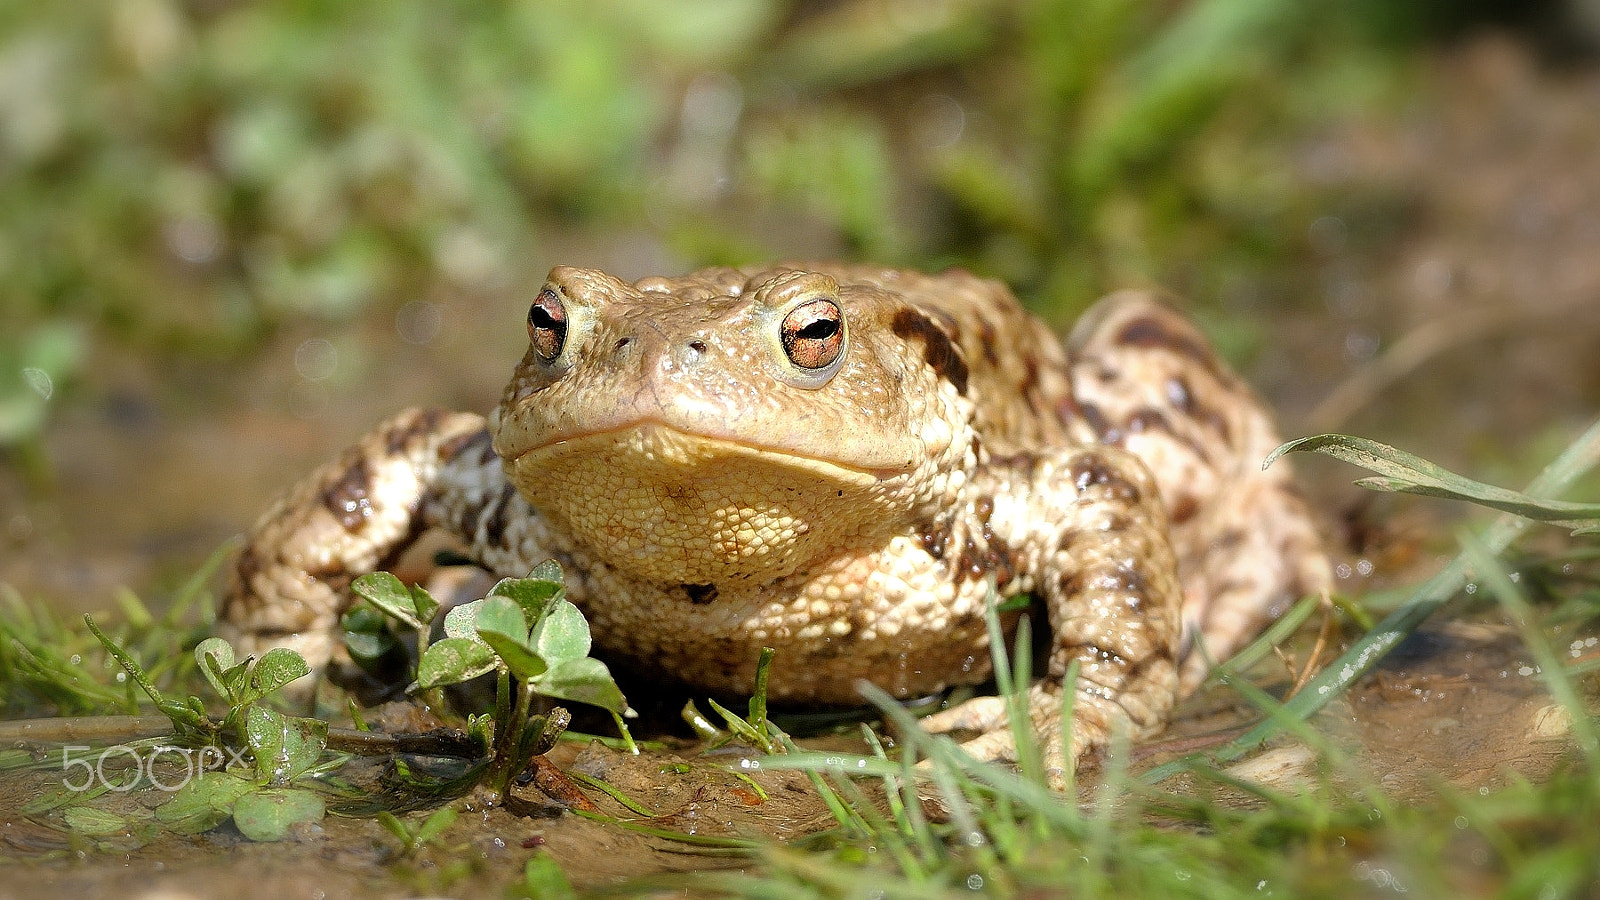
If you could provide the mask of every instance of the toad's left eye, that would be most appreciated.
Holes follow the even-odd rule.
[[[546,288],[539,294],[528,313],[528,331],[531,344],[536,354],[547,363],[554,361],[560,354],[565,344],[568,330],[568,315],[561,298],[555,290]]]
[[[837,360],[843,347],[844,327],[843,312],[834,301],[823,298],[818,298],[801,304],[789,312],[783,320],[780,329],[781,342],[788,359],[801,369],[814,370],[826,368]]]

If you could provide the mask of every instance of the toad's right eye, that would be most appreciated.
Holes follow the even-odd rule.
[[[568,316],[561,297],[553,288],[546,287],[538,296],[530,308],[528,315],[528,332],[532,349],[546,363],[554,362],[559,356],[565,344],[568,330]]]

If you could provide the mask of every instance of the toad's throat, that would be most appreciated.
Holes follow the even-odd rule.
[[[659,583],[706,584],[733,578],[767,580],[784,577],[865,539],[861,523],[874,519],[871,509],[901,473],[866,469],[727,440],[689,434],[653,421],[622,428],[568,438],[531,449],[507,461],[507,472],[519,490],[535,507],[562,524],[584,550],[639,578]]]

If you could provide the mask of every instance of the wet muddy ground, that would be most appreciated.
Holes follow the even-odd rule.
[[[1329,196],[1329,211],[1313,225],[1314,270],[1305,282],[1321,304],[1265,325],[1275,339],[1254,362],[1254,379],[1283,410],[1288,435],[1338,429],[1373,436],[1491,479],[1523,477],[1600,409],[1600,98],[1600,68],[1544,69],[1514,42],[1484,39],[1436,54],[1424,64],[1419,94],[1404,107],[1362,121],[1334,122],[1304,140],[1297,173]],[[28,490],[14,472],[0,472],[1,581],[84,608],[105,608],[114,587],[170,584],[264,508],[271,495],[400,405],[490,406],[525,340],[518,314],[439,302],[440,332],[425,344],[408,343],[390,322],[365,323],[352,332],[288,334],[244,375],[221,382],[205,367],[157,371],[110,351],[45,436],[57,492]],[[550,854],[579,884],[598,884],[625,875],[738,864],[663,841],[576,818],[516,818],[502,811],[468,811],[433,848],[396,864],[394,841],[371,820],[331,818],[284,844],[254,844],[225,829],[203,836],[90,848],[7,812],[43,784],[8,778],[0,787],[0,860],[0,895],[351,896],[426,893],[448,881],[451,893],[500,893],[534,854]],[[1432,623],[1318,723],[1398,797],[1440,780],[1471,790],[1548,772],[1565,748],[1547,696],[1515,634],[1491,615]],[[757,774],[772,799],[760,803],[720,758],[699,759],[685,746],[688,774],[663,774],[663,760],[564,743],[555,760],[608,779],[665,816],[658,824],[677,830],[791,837],[829,824],[800,775]],[[1361,496],[1343,467],[1314,461],[1301,466],[1343,552],[1342,587],[1351,594],[1425,573],[1449,548],[1446,508],[1423,501]],[[1145,751],[1139,764],[1152,764],[1239,719],[1231,698],[1209,694],[1193,699],[1167,737]],[[1273,748],[1247,772],[1285,784],[1303,774],[1304,757],[1289,745]]]

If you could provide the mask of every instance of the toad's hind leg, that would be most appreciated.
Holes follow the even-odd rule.
[[[1081,421],[1074,425],[1093,431],[1088,437],[1132,451],[1153,471],[1168,510],[1184,593],[1183,615],[1188,653],[1181,678],[1185,693],[1197,685],[1213,660],[1225,659],[1300,596],[1327,593],[1331,586],[1329,566],[1314,526],[1282,460],[1264,472],[1260,463],[1281,442],[1270,416],[1245,383],[1221,359],[1190,323],[1143,292],[1123,291],[1103,299],[1080,320],[1069,341],[1072,385]],[[1203,653],[1192,650],[1196,640],[1203,642]]]

